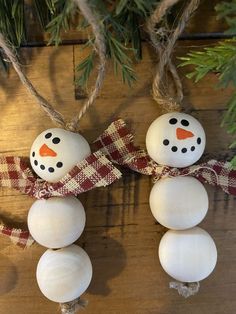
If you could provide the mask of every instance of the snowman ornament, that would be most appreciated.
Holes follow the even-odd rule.
[[[89,257],[85,251],[78,246],[73,244],[80,236],[84,229],[86,220],[84,208],[81,202],[75,196],[68,196],[66,197],[54,197],[47,199],[36,200],[30,209],[28,215],[28,228],[33,238],[40,244],[48,249],[41,257],[38,264],[36,274],[38,284],[41,291],[47,298],[55,302],[64,303],[73,301],[79,298],[89,286],[92,276],[92,265]],[[48,182],[57,182],[62,178],[79,162],[91,154],[90,146],[86,140],[79,134],[58,128],[52,128],[41,133],[35,140],[32,145],[30,153],[30,159],[31,165],[37,175]]]
[[[196,179],[190,176],[180,176],[163,178],[156,182],[151,190],[149,202],[152,214],[158,222],[169,229],[161,240],[159,247],[159,256],[160,262],[164,270],[172,277],[176,280],[185,283],[199,282],[211,274],[216,264],[217,260],[217,252],[215,244],[212,238],[206,231],[201,228],[196,226],[203,220],[208,210],[208,195],[203,185]],[[183,168],[192,165],[199,160],[204,151],[206,140],[205,133],[200,123],[193,117],[185,113],[171,112],[158,117],[150,126],[146,135],[146,145],[149,156],[156,162],[161,165],[179,168]]]

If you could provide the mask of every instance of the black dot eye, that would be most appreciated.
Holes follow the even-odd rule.
[[[32,155],[32,157],[35,157],[35,152],[33,152]]]
[[[181,152],[184,153],[188,152],[187,151],[187,148],[182,148]]]
[[[169,121],[169,123],[173,125],[177,123],[177,119],[175,118],[171,118]]]
[[[201,144],[201,138],[199,136],[197,139],[197,144]]]
[[[36,166],[38,165],[38,161],[36,160],[34,160],[35,167]]]
[[[49,167],[48,170],[49,172],[53,173],[54,172],[54,168],[53,167]]]
[[[174,152],[175,152],[179,149],[175,146],[174,146],[170,149]]]
[[[59,168],[61,168],[63,165],[63,163],[61,162],[59,162],[55,165]]]
[[[191,149],[191,151],[194,151],[195,150],[195,146],[192,146]]]
[[[183,119],[182,118],[181,123],[183,126],[189,126],[189,122],[187,120]]]
[[[169,141],[170,140],[166,139],[162,141],[164,142],[163,143],[165,146],[169,145]]]
[[[40,168],[43,170],[45,170],[45,166],[44,165],[40,165]]]
[[[50,132],[46,134],[45,137],[47,139],[49,139],[52,135],[52,133]]]
[[[55,144],[57,144],[61,141],[60,140],[58,137],[54,137],[56,138],[53,138],[52,142]]]

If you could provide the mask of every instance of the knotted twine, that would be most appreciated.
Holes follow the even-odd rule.
[[[77,115],[72,118],[71,122],[67,123],[62,114],[55,110],[53,106],[42,96],[37,91],[33,85],[24,73],[19,63],[14,50],[1,33],[0,34],[0,46],[5,54],[7,59],[11,62],[22,83],[36,100],[40,106],[47,114],[51,119],[54,122],[62,127],[76,133],[78,128],[78,124],[83,115],[84,115],[95,100],[99,93],[104,79],[106,59],[106,48],[104,34],[101,28],[101,24],[97,16],[93,12],[90,7],[87,0],[73,0],[80,10],[89,24],[91,25],[95,37],[94,48],[98,55],[100,60],[98,68],[98,73],[95,85],[88,98]],[[2,224],[0,230],[1,233],[7,235],[19,245],[23,247],[31,244],[32,241],[28,233],[20,229],[9,228]],[[77,310],[81,308],[81,300],[74,300],[74,301],[66,303],[66,305],[61,304],[61,312],[67,314],[74,314]],[[85,181],[89,176],[90,185],[95,186],[94,181],[94,174],[87,172],[83,174]],[[107,172],[100,180],[104,186],[106,184],[106,180]],[[121,175],[117,172],[113,174],[117,178]],[[75,182],[76,178],[72,173],[72,177]],[[40,183],[36,188],[40,189]],[[107,161],[106,164],[103,169],[106,169]],[[69,186],[71,182],[71,177],[69,181]],[[13,179],[9,181],[14,181],[14,174]],[[76,182],[78,188],[78,182]],[[43,184],[47,186],[47,183]],[[64,184],[66,186],[65,181]]]

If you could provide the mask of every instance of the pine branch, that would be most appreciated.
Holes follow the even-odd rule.
[[[50,38],[48,42],[48,45],[52,44],[59,45],[61,42],[61,36],[60,36],[62,31],[68,31],[70,28],[70,21],[75,12],[75,5],[73,1],[71,0],[57,0],[51,1],[47,0],[48,9],[50,10],[51,14],[51,19],[49,23],[48,23],[46,27],[46,31],[50,33]]]
[[[224,19],[227,24],[228,24],[229,28],[226,32],[226,33],[231,34],[236,34],[236,0],[232,0],[231,2],[222,2],[217,5],[216,5],[215,9],[217,13],[218,17],[218,19]]]
[[[218,43],[215,47],[208,47],[201,51],[190,52],[184,57],[178,58],[183,61],[179,66],[182,67],[188,65],[194,65],[194,70],[186,75],[188,78],[193,79],[197,82],[207,75],[210,72],[214,72],[219,73],[219,86],[225,88],[231,84],[236,87],[236,39],[233,39]]]
[[[183,61],[179,66],[181,67],[190,65],[194,66],[194,70],[186,75],[189,79],[194,79],[195,82],[197,82],[206,76],[209,72],[214,72],[218,74],[218,81],[219,79],[218,87],[225,88],[231,85],[236,86],[236,39],[232,39],[220,43],[214,47],[210,47],[206,48],[202,51],[190,52],[184,57],[178,58]],[[227,133],[228,133],[234,136],[236,135],[236,91],[227,104],[227,110],[223,117],[221,125],[222,127],[226,127]],[[236,157],[231,161],[234,168],[236,168]],[[236,140],[230,146],[231,149],[236,146]]]

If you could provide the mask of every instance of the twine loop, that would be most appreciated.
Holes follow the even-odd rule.
[[[154,99],[161,107],[162,111],[166,112],[181,111],[181,103],[183,99],[183,92],[182,83],[178,74],[175,66],[172,62],[171,57],[176,41],[184,29],[188,21],[199,5],[200,0],[191,0],[186,6],[181,16],[175,29],[172,31],[165,27],[161,27],[161,32],[156,31],[156,27],[167,13],[169,9],[181,0],[162,0],[157,6],[147,22],[147,29],[153,46],[158,54],[159,60],[152,86],[152,94]],[[170,74],[175,90],[175,96],[170,96],[170,90],[167,85],[167,74]],[[165,38],[158,39],[162,33]]]

